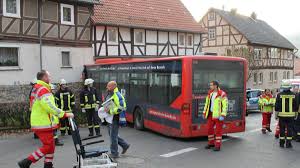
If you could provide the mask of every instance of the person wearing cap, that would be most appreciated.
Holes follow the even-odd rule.
[[[279,140],[279,144],[282,149],[286,144],[286,148],[292,148],[292,143],[291,143],[293,136],[293,125],[294,119],[298,110],[299,104],[297,99],[296,94],[291,91],[292,86],[291,85],[288,81],[282,81],[281,87],[282,91],[277,95],[276,100],[275,107],[276,115],[276,119],[279,119],[280,136]]]
[[[210,83],[210,89],[206,98],[206,100],[203,113],[203,118],[209,120],[207,121],[208,131],[208,145],[204,148],[209,149],[213,148],[214,151],[220,151],[222,142],[222,131],[225,118],[227,114],[228,104],[228,100],[227,95],[224,91],[219,88],[219,84],[217,81],[213,81],[211,82]]]
[[[86,113],[86,115],[88,123],[89,132],[89,136],[94,136],[94,128],[95,130],[96,135],[100,135],[100,126],[99,119],[97,114],[100,102],[99,95],[98,95],[96,90],[93,86],[94,80],[89,78],[84,81],[84,87],[80,94],[80,105],[83,113]]]
[[[72,91],[72,90],[67,87],[67,83],[65,79],[61,79],[59,83],[59,88],[57,92],[55,94],[55,98],[57,106],[61,109],[68,113],[73,113],[75,106],[75,97]],[[71,135],[71,130],[68,119],[65,118],[60,120],[60,131],[62,136],[64,136],[66,133],[67,131],[68,135]]]

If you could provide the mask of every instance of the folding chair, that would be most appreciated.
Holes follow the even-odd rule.
[[[82,139],[81,139],[78,127],[77,126],[73,119],[69,119],[70,124],[72,128],[72,137],[74,144],[76,152],[78,165],[77,165],[72,168],[113,168],[117,167],[117,163],[112,162],[112,160],[107,153],[109,151],[108,150],[102,147],[94,148],[87,148],[88,146],[104,142],[104,140],[100,140],[83,144],[82,142],[85,141],[101,137],[102,136],[95,136]]]

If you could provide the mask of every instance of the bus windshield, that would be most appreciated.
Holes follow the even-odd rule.
[[[220,83],[221,87],[221,88],[228,89],[243,89],[244,85],[243,81],[244,79],[243,73],[244,73],[243,69],[243,65],[239,62],[229,61],[209,61],[194,60],[193,63],[193,93],[203,92],[204,90],[206,93],[208,88],[209,90],[209,82],[215,80],[216,80]]]

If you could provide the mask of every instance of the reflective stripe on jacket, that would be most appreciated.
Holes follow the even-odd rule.
[[[289,91],[283,91],[285,92],[281,92],[277,95],[276,100],[275,107],[275,111],[278,112],[278,116],[281,117],[295,117],[296,113],[298,110],[299,106],[298,101],[296,96],[293,92]]]
[[[56,128],[54,120],[55,119],[51,116],[53,115],[59,118],[64,118],[65,114],[62,110],[57,107],[56,106],[53,94],[52,95],[50,85],[42,81],[38,80],[34,87],[32,92],[31,95],[31,103],[30,101],[32,111],[31,114],[31,128],[34,130],[40,130],[44,131],[51,130]]]
[[[214,100],[214,105],[212,113],[212,117],[213,119],[217,119],[221,116],[225,117],[227,114],[228,107],[228,103],[227,94],[223,91],[219,89],[216,98]],[[211,99],[211,97],[213,93],[213,91],[209,91],[208,96],[207,95],[204,109],[204,114],[205,118],[208,118],[208,115],[210,111]]]
[[[55,93],[55,97],[56,103],[58,107],[59,108],[66,112],[72,112],[74,108],[75,104],[75,99],[74,95],[71,90],[70,91],[67,87],[63,92],[63,90],[59,90]]]
[[[271,96],[273,95],[262,95],[264,96],[260,96],[258,104],[259,104],[261,111],[261,112],[266,113],[272,113],[274,109],[276,99]]]
[[[92,109],[96,107],[97,106],[99,106],[100,102],[96,89],[92,87],[93,88],[85,88],[81,91],[80,96],[80,105],[83,110],[83,108],[86,109]]]
[[[112,109],[110,110],[110,114],[115,115],[115,114],[119,114],[124,111],[126,110],[126,104],[125,99],[121,93],[119,92],[118,88],[115,88],[112,97],[113,100],[115,105],[114,109]]]

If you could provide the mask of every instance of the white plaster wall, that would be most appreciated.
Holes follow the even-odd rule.
[[[159,35],[159,43],[166,43],[168,40],[168,33],[166,32],[161,32],[160,30]]]
[[[81,74],[83,69],[83,65],[93,63],[93,51],[91,47],[82,48],[68,47],[43,46],[43,69],[47,70],[51,73],[52,77],[52,82],[58,82],[62,78],[66,79],[68,83],[69,82],[76,82],[80,81]],[[20,47],[19,62],[20,66],[18,70],[7,70],[7,68],[1,67],[0,74],[0,85],[15,85],[28,84],[36,77],[36,73],[40,70],[40,57],[39,44],[12,43],[2,42],[0,45],[11,45]],[[62,68],[62,63],[61,52],[64,51],[70,51],[71,68]]]
[[[119,28],[120,33],[124,41],[130,41],[131,40],[130,33],[130,29],[128,28]]]
[[[19,47],[19,67],[15,68],[14,67],[12,71],[12,68],[7,67],[0,67],[0,85],[9,85],[28,84],[35,78],[36,72],[38,72],[40,68],[40,66],[39,61],[40,63],[39,54],[39,45],[35,44],[12,43],[5,42],[1,42],[0,45],[3,46]]]
[[[118,56],[118,46],[108,46],[108,55],[111,56]]]
[[[146,39],[147,41],[145,42],[150,43],[156,43],[157,41],[157,31],[151,31],[147,30],[146,33]]]
[[[169,39],[171,44],[177,44],[177,32],[170,32],[169,35]]]
[[[283,73],[289,71],[291,76],[289,77],[293,78],[292,73],[293,75],[293,70],[274,69],[273,69],[264,69],[255,71],[252,72],[256,72],[258,77],[257,79],[259,82],[259,73],[263,72],[263,82],[261,83],[256,83],[255,85],[253,75],[252,76],[248,81],[247,84],[247,88],[262,89],[278,89],[280,86],[283,79]],[[274,72],[273,73],[277,72],[278,80],[276,81],[270,81],[270,72]],[[274,74],[273,77],[274,79]]]
[[[90,47],[83,48],[83,47],[79,48],[71,47],[60,47],[44,46],[43,49],[43,69],[44,69],[48,70],[52,75],[52,79],[54,83],[59,82],[60,79],[63,78],[69,82],[76,82],[80,81],[83,68],[84,65],[89,64],[93,64],[93,49]],[[70,56],[71,64],[72,68],[62,68],[62,63],[61,52],[63,51],[70,51]]]

